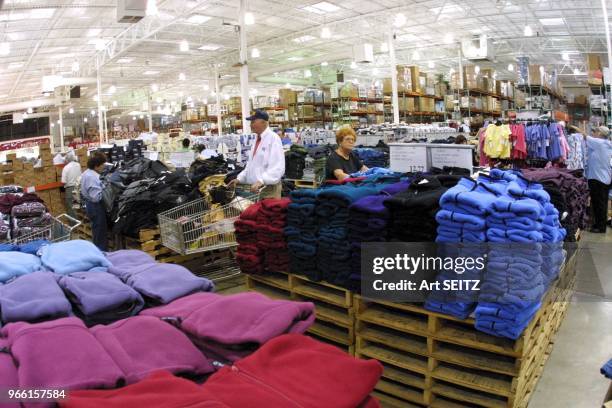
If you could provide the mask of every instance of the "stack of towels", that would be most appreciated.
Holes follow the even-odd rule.
[[[317,250],[317,234],[318,226],[315,211],[319,189],[299,189],[291,192],[290,196],[291,202],[288,206],[286,219],[288,224],[284,229],[284,234],[287,241],[287,246],[290,258],[290,272],[304,275],[313,280],[321,280],[321,276],[317,268],[316,260]]]

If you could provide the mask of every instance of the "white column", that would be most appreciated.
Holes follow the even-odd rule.
[[[149,117],[148,118],[148,122],[149,132],[153,132],[153,120],[152,116],[153,112],[152,107],[152,96],[150,92],[148,92],[148,113]]]
[[[241,65],[240,70],[241,109],[242,114],[243,134],[251,134],[250,123],[246,119],[250,114],[249,90],[248,69],[248,56],[245,17],[247,5],[247,0],[240,0],[239,20],[240,32],[240,41],[239,45],[240,53],[240,61]]]
[[[612,41],[610,35],[610,28],[608,22],[608,17],[607,0],[601,0],[603,12],[605,32],[606,33],[607,49],[608,62],[607,66],[609,75],[612,75]],[[606,122],[610,119],[610,113],[609,111],[606,120]],[[605,92],[607,96],[609,102],[610,100],[610,95],[608,95],[608,92]],[[605,77],[604,79],[604,89],[606,89]],[[609,105],[607,109],[612,109]]]
[[[64,149],[64,136],[63,117],[63,111],[61,106],[58,108],[59,112],[59,131],[61,148],[60,151]]]
[[[393,119],[393,124],[399,124],[400,120],[399,107],[398,86],[397,75],[397,67],[394,40],[395,35],[391,30],[388,35],[388,43],[390,59],[391,80],[392,90],[392,97]]]
[[[98,115],[99,144],[101,145],[104,141],[103,137],[104,133],[103,123],[102,102],[102,88],[100,66],[99,56],[96,57],[97,81]]]
[[[463,90],[465,85],[464,83],[463,66],[463,57],[462,53],[461,44],[459,44],[458,51],[459,71],[459,79],[460,89]]]
[[[108,134],[107,117],[107,112],[105,107],[103,114],[103,123],[104,141],[107,145],[109,140],[108,138]]]
[[[215,78],[214,82],[216,99],[217,116],[218,134],[220,137],[222,134],[222,126],[221,103],[221,98],[220,94],[219,77],[218,68],[215,64],[214,72]]]

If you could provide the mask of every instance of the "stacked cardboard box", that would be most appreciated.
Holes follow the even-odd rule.
[[[280,89],[279,92],[279,106],[283,107],[287,107],[291,104],[293,104],[297,103],[297,94],[295,91],[288,89]]]
[[[399,105],[399,110],[403,112],[403,111],[408,112],[415,112],[415,98],[411,97],[402,97],[398,98]]]
[[[483,86],[482,79],[476,70],[476,65],[466,65],[464,68],[464,87],[467,89],[480,89],[480,86]]]
[[[434,98],[426,97],[419,97],[418,100],[418,112],[434,112],[435,110],[435,100]]]
[[[600,56],[596,54],[587,54],[588,85],[601,86],[603,82],[602,65]]]
[[[42,199],[52,215],[56,217],[66,212],[63,194],[58,187],[57,189],[53,189],[41,191],[37,191],[36,194]]]

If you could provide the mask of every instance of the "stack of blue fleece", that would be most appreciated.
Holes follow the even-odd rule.
[[[479,183],[485,183],[500,194],[491,204],[486,219],[487,228],[486,235],[489,245],[488,261],[475,314],[475,327],[479,330],[496,336],[517,339],[538,311],[541,299],[548,287],[550,281],[543,272],[543,256],[546,252],[544,243],[547,236],[564,235],[558,228],[551,225],[550,231],[545,232],[543,225],[547,215],[547,208],[550,213],[549,221],[554,224],[554,208],[550,204],[550,197],[539,184],[529,182],[513,172],[506,172],[495,169],[487,176],[479,176]],[[550,253],[551,258],[556,254]]]
[[[351,274],[351,259],[352,251],[348,236],[349,206],[366,196],[376,195],[386,186],[382,184],[366,183],[360,185],[354,185],[350,184],[331,187],[321,190],[317,197],[316,212],[319,226],[318,233],[317,265],[323,275],[323,279],[331,283],[348,287]]]
[[[600,369],[600,373],[606,377],[607,378],[612,379],[612,359],[609,359]]]
[[[292,202],[289,204],[287,212],[287,225],[283,231],[287,240],[287,246],[290,257],[290,271],[293,273],[304,275],[313,280],[320,280],[321,278],[316,265],[317,243],[317,234],[318,226],[315,211],[318,194],[320,190],[314,189],[302,189],[292,191],[290,197]]]

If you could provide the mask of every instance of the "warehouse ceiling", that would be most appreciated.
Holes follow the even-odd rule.
[[[511,76],[508,65],[516,65],[516,56],[530,57],[530,63],[544,65],[547,70],[557,69],[564,83],[575,84],[586,79],[585,53],[599,53],[605,60],[606,46],[601,0],[354,0],[248,0],[248,9],[255,21],[246,27],[252,95],[274,94],[279,87],[315,84],[341,70],[347,79],[368,83],[390,76],[387,44],[389,33],[394,33],[397,63],[419,65],[426,71],[446,74],[459,65],[459,41],[486,33],[491,40],[496,55],[492,62],[479,62],[482,68],[495,67],[499,77]],[[223,98],[238,94],[239,35],[237,26],[240,0],[156,0],[157,12],[136,23],[117,23],[116,0],[3,0],[0,12],[0,105],[42,98],[42,76],[57,75],[91,79],[83,88],[79,108],[90,109],[96,106],[96,66],[100,64],[104,104],[137,111],[150,93],[155,106],[189,97],[213,103],[214,69],[219,69]],[[352,64],[354,45],[373,44],[376,59],[372,63]],[[526,25],[532,30],[532,36],[525,36]],[[612,0],[606,0],[611,10]]]

